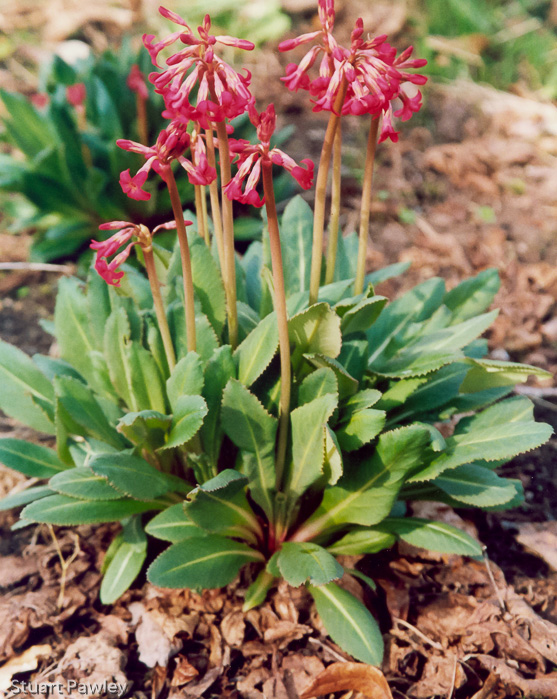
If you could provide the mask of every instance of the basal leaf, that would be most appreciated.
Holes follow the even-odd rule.
[[[387,298],[380,296],[373,296],[369,298],[364,298],[357,304],[343,315],[341,326],[343,335],[347,335],[354,332],[360,332],[368,330],[378,318],[387,302]]]
[[[111,381],[117,393],[129,408],[135,412],[139,410],[138,404],[133,392],[132,378],[129,364],[127,360],[127,346],[130,341],[131,331],[128,317],[124,308],[117,308],[111,314],[106,322],[104,338],[104,353],[107,363]]]
[[[285,285],[287,296],[299,291],[306,291],[309,287],[309,282],[311,262],[311,254],[313,234],[313,214],[309,205],[300,196],[296,196],[287,203],[282,219],[281,230],[281,243],[284,269]]]
[[[218,588],[229,584],[236,576],[243,565],[251,562],[263,560],[262,554],[239,542],[217,535],[209,535],[199,538],[191,538],[172,545],[155,560],[148,570],[148,578],[151,583],[159,587],[180,588]]]
[[[151,510],[160,509],[161,505],[153,502],[140,502],[127,499],[107,501],[85,501],[63,495],[52,495],[36,501],[25,507],[21,514],[22,519],[34,522],[41,522],[65,526],[72,526],[82,524],[94,524],[121,520],[128,516]]]
[[[0,340],[0,408],[9,416],[39,431],[54,434],[54,426],[45,413],[33,400],[33,396],[52,405],[54,397],[54,391],[51,383],[27,355],[16,347]]]
[[[183,395],[197,395],[201,394],[204,384],[203,365],[198,354],[194,352],[188,352],[189,353],[177,363],[169,378],[166,383],[166,388],[171,407],[174,411],[179,400]]]
[[[514,498],[516,491],[512,482],[500,477],[491,470],[475,464],[468,464],[446,471],[434,481],[434,485],[438,487],[454,499],[471,506],[479,507],[501,505]]]
[[[358,389],[358,381],[346,371],[346,369],[336,360],[321,354],[305,354],[304,357],[311,365],[317,368],[328,367],[334,372],[337,379],[339,395],[341,399],[345,398],[355,393]]]
[[[137,342],[130,342],[127,347],[127,357],[131,378],[132,389],[138,410],[153,410],[164,413],[166,408],[164,384],[162,377],[156,362],[151,353]]]
[[[183,445],[195,436],[199,430],[207,413],[207,406],[202,396],[198,395],[183,395],[178,399],[171,426],[167,442],[161,449],[165,450]]]
[[[349,532],[331,545],[327,546],[327,550],[334,555],[351,555],[372,554],[391,547],[396,541],[396,536],[389,532],[380,531],[376,529],[365,527],[355,527]]]
[[[497,268],[490,268],[481,272],[476,276],[462,282],[444,296],[444,303],[453,313],[453,322],[460,322],[473,317],[485,311],[492,302],[500,286],[499,274]]]
[[[212,464],[216,465],[220,452],[223,434],[223,430],[220,417],[223,394],[224,389],[229,379],[236,378],[236,369],[230,346],[226,345],[217,349],[207,363],[205,374],[205,384],[203,390],[203,396],[207,404],[208,411],[200,431],[200,435],[205,453]]]
[[[342,425],[336,432],[336,436],[339,442],[340,447],[345,451],[350,452],[358,449],[369,442],[380,433],[385,424],[386,416],[385,412],[381,410],[371,409],[366,408],[353,413],[348,422]]]
[[[165,436],[169,429],[172,422],[172,417],[153,410],[146,410],[138,412],[130,412],[120,418],[117,424],[117,430],[127,438],[133,444],[141,447],[145,446],[152,450],[155,450],[164,445]]]
[[[226,316],[225,295],[220,270],[205,243],[199,236],[190,240],[190,250],[192,261],[193,281],[195,293],[201,304],[201,308],[211,324],[215,332],[220,336],[224,326]]]
[[[371,665],[380,665],[383,655],[383,639],[377,623],[365,606],[351,594],[334,583],[330,583],[320,587],[308,587],[309,591],[313,598],[320,618],[333,641],[356,659]]]
[[[100,590],[100,599],[103,604],[113,604],[132,584],[141,570],[147,555],[147,538],[143,530],[140,517],[136,516],[124,525],[119,546],[111,558],[110,562],[105,570]]]
[[[534,366],[502,361],[483,359],[469,361],[472,365],[465,377],[460,387],[460,393],[472,393],[490,388],[509,386],[513,386],[519,383],[524,383],[530,375],[546,378],[550,378],[552,374]]]
[[[0,443],[0,462],[6,466],[29,477],[38,478],[48,478],[68,468],[58,457],[55,451],[46,447],[22,440],[10,438],[1,438]]]
[[[123,494],[111,486],[104,477],[98,476],[89,467],[79,467],[66,470],[50,479],[49,483],[49,487],[60,494],[84,500],[105,501],[121,499]]]
[[[298,396],[300,405],[308,403],[327,394],[337,395],[338,391],[338,383],[334,371],[327,367],[323,367],[314,371],[305,378],[300,385]]]
[[[187,516],[182,502],[167,508],[152,518],[146,526],[145,530],[148,534],[165,541],[176,543],[194,537],[206,536],[206,532],[201,529]]]
[[[391,532],[412,545],[443,553],[466,555],[475,557],[482,555],[482,546],[467,533],[448,524],[415,518],[388,518],[381,523],[380,530]]]
[[[47,486],[36,486],[26,488],[15,493],[10,494],[0,499],[0,511],[4,511],[26,505],[37,500],[45,497],[54,494],[52,490]]]
[[[237,348],[234,355],[238,368],[238,378],[244,385],[249,386],[260,376],[270,363],[276,353],[278,346],[278,327],[275,313],[271,313],[262,320],[250,333]]]
[[[297,587],[307,582],[316,586],[321,586],[341,577],[344,572],[343,568],[330,553],[317,544],[306,542],[285,542],[279,552],[276,562],[282,576],[290,585]]]
[[[340,319],[327,303],[320,303],[290,318],[288,325],[290,341],[295,348],[291,358],[294,364],[306,353],[318,353],[331,358],[337,357],[341,351],[342,339],[340,328]]]

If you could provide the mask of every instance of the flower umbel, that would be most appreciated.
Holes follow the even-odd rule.
[[[314,163],[309,159],[304,159],[300,162],[306,167],[299,165],[288,155],[280,149],[270,147],[270,141],[276,126],[276,117],[274,105],[270,104],[265,111],[258,113],[254,106],[250,104],[249,111],[250,122],[256,127],[259,143],[253,144],[243,139],[230,139],[230,151],[238,156],[237,160],[238,170],[236,174],[224,188],[225,193],[229,199],[259,207],[263,205],[264,199],[259,196],[256,190],[261,174],[261,167],[263,162],[267,162],[284,167],[304,189],[309,189],[313,183]],[[243,191],[242,186],[247,177]]]

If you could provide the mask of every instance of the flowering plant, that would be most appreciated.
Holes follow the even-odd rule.
[[[545,373],[535,367],[490,360],[482,335],[497,315],[486,311],[499,287],[497,271],[488,269],[447,292],[443,279],[429,279],[390,304],[373,285],[405,270],[404,264],[364,274],[373,154],[380,133],[395,137],[390,125],[393,99],[400,98],[402,119],[417,109],[418,99],[402,93],[405,83],[424,82],[408,75],[410,50],[398,57],[382,37],[364,42],[358,21],[349,50],[337,45],[331,35],[334,13],[331,0],[319,0],[323,30],[310,37],[323,39],[320,76],[306,82],[314,57],[288,70],[288,84],[295,89],[294,73],[330,116],[318,172],[314,212],[301,197],[292,198],[279,221],[274,196],[272,165],[283,167],[306,190],[311,186],[314,165],[307,159],[300,164],[270,143],[276,120],[272,105],[259,112],[249,91],[249,74],[237,74],[216,55],[219,43],[250,49],[249,42],[211,35],[208,17],[196,37],[181,17],[161,9],[180,29],[157,45],[151,35],[144,38],[155,64],[162,50],[180,41],[186,47],[167,59],[168,69],[149,77],[164,99],[169,122],[152,147],[120,141],[122,149],[139,151],[147,159],[136,174],[124,170],[120,183],[128,195],[138,200],[150,170],[169,191],[175,219],[162,227],[176,230],[177,242],[172,254],[157,244],[157,230],[134,222],[112,221],[101,226],[112,233],[110,239],[92,244],[97,257],[86,286],[73,278],[60,283],[54,325],[60,357],[29,356],[0,342],[1,409],[56,440],[55,449],[14,439],[0,439],[0,457],[5,464],[35,479],[49,479],[5,499],[2,507],[25,505],[18,527],[37,521],[66,526],[113,521],[123,523],[105,557],[101,599],[109,604],[126,590],[149,557],[148,536],[171,543],[148,567],[148,580],[161,587],[224,587],[244,568],[247,585],[244,610],[261,603],[277,578],[308,587],[325,627],[336,642],[364,663],[381,662],[382,636],[369,610],[337,582],[346,572],[337,557],[378,552],[400,539],[441,552],[480,556],[482,547],[466,533],[448,525],[407,516],[408,500],[432,499],[460,507],[510,507],[521,500],[521,483],[498,476],[494,467],[550,438],[550,426],[534,422],[532,404],[524,397],[509,397],[514,383]],[[338,203],[333,196],[325,283],[321,285],[323,264],[324,184],[346,104],[351,112],[367,112],[371,123],[359,236],[337,237]],[[266,209],[266,233],[239,258],[234,251],[233,199]],[[197,196],[195,212],[184,214],[176,181],[177,174],[209,189],[212,229],[203,191]],[[257,131],[256,143],[230,138],[229,119],[244,108]],[[125,264],[134,248],[146,274]],[[184,150],[195,142],[191,158],[184,160]]]

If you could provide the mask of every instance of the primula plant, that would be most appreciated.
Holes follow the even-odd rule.
[[[175,50],[148,79],[163,98],[169,122],[151,145],[118,140],[119,148],[144,156],[137,170],[124,169],[119,180],[124,193],[138,201],[148,200],[147,183],[158,180],[169,192],[174,218],[152,229],[142,223],[114,220],[100,225],[111,237],[91,245],[97,256],[86,285],[75,279],[62,279],[53,322],[59,357],[29,356],[5,343],[0,344],[1,408],[13,417],[56,439],[55,448],[13,439],[0,439],[0,459],[33,480],[29,487],[3,500],[3,508],[25,505],[16,528],[36,521],[65,526],[115,521],[123,525],[106,553],[100,600],[110,604],[128,588],[147,561],[147,578],[158,587],[211,588],[227,585],[243,570],[246,610],[261,603],[278,579],[307,587],[332,638],[356,658],[376,665],[382,657],[381,633],[367,608],[338,583],[344,572],[339,556],[377,553],[401,540],[441,552],[480,556],[482,547],[471,536],[449,525],[408,516],[407,501],[434,500],[458,507],[505,508],[521,502],[521,482],[500,477],[494,469],[515,455],[536,448],[548,439],[552,429],[534,421],[531,402],[512,394],[514,384],[545,373],[534,367],[487,359],[487,341],[480,339],[497,315],[488,309],[499,286],[497,271],[489,268],[448,292],[441,278],[427,280],[392,303],[374,291],[374,284],[406,270],[402,264],[365,275],[373,159],[377,142],[398,137],[392,118],[407,119],[420,108],[421,60],[411,58],[412,48],[397,54],[384,37],[364,38],[361,20],[357,21],[349,48],[339,45],[333,37],[334,9],[331,0],[319,1],[320,30],[280,44],[281,51],[313,42],[299,65],[289,64],[284,81],[289,89],[307,91],[316,109],[330,114],[317,175],[314,209],[297,195],[278,219],[272,171],[285,170],[305,190],[311,189],[315,166],[307,158],[298,163],[271,142],[276,123],[273,104],[259,110],[251,93],[249,72],[236,72],[219,55],[222,45],[250,51],[251,42],[212,34],[209,16],[195,33],[182,18],[163,8],[160,12],[178,27],[167,39],[143,38],[157,69],[164,49]],[[347,113],[367,119],[369,131],[359,235],[338,236],[342,120]],[[264,210],[265,234],[240,257],[234,251],[234,200]],[[210,211],[198,199],[195,211],[184,213],[177,182],[184,179],[209,191]],[[254,142],[236,138],[229,121],[246,112],[258,135]],[[326,180],[332,160],[333,184],[326,263],[323,254]],[[177,230],[173,253],[156,243],[161,230]],[[149,545],[149,537],[170,543],[155,559]],[[125,263],[133,251],[142,267]]]

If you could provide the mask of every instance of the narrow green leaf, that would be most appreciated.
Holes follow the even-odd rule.
[[[241,610],[245,613],[254,608],[260,605],[265,601],[266,597],[276,578],[264,569],[258,575],[256,579],[247,590],[244,599],[244,603]]]
[[[150,502],[141,502],[123,499],[103,502],[95,501],[84,501],[63,495],[53,495],[36,501],[25,507],[21,514],[21,518],[34,522],[41,522],[66,526],[72,526],[82,524],[94,524],[121,520],[128,516],[150,510],[155,510],[161,507],[158,503]]]
[[[325,452],[325,426],[338,404],[338,396],[331,394],[326,394],[291,411],[292,441],[292,467],[287,470],[287,491],[294,496],[299,496],[314,482],[322,475]]]
[[[340,326],[340,319],[327,303],[318,303],[290,318],[288,325],[290,341],[295,348],[292,356],[293,364],[306,353],[318,353],[334,359],[340,354],[342,342]]]
[[[100,590],[100,599],[102,604],[113,604],[130,586],[140,572],[147,555],[147,539],[143,530],[140,517],[135,516],[124,525],[119,545],[105,570]]]
[[[182,502],[165,509],[150,520],[144,529],[148,534],[165,541],[176,543],[194,537],[206,536],[206,532],[201,529],[187,516]]]
[[[0,408],[9,416],[39,431],[54,434],[54,428],[44,411],[32,400],[33,396],[52,405],[54,396],[53,388],[51,383],[26,354],[14,346],[0,340]]]
[[[203,365],[198,354],[194,352],[188,352],[188,354],[177,363],[171,375],[166,383],[166,388],[171,407],[175,410],[178,402],[181,397],[185,395],[197,395],[202,392],[204,384]]]
[[[375,286],[387,280],[403,274],[410,266],[410,262],[401,262],[392,264],[370,273],[365,278],[365,285],[371,284]]]
[[[371,296],[373,297],[363,299],[357,304],[343,315],[341,325],[343,336],[354,332],[360,332],[368,330],[375,322],[381,313],[387,302],[387,298],[380,296]]]
[[[22,440],[10,438],[1,438],[0,443],[0,460],[4,465],[29,477],[40,478],[49,478],[68,467],[60,461],[55,451],[46,447]]]
[[[67,361],[81,374],[91,382],[94,382],[94,372],[90,354],[95,348],[95,343],[92,336],[88,313],[87,300],[80,281],[75,278],[62,278],[59,283],[55,312],[55,322],[56,336],[61,358]]]
[[[165,450],[183,445],[195,436],[199,430],[207,413],[207,406],[202,396],[196,395],[183,395],[178,399],[167,443],[161,449]]]
[[[0,511],[4,511],[26,505],[37,500],[53,494],[53,491],[47,486],[34,486],[6,496],[0,500]]]
[[[444,303],[453,313],[454,322],[460,322],[472,318],[485,311],[492,302],[500,286],[499,274],[497,268],[491,268],[480,272],[477,276],[467,279],[446,294],[444,298]]]
[[[208,411],[200,431],[200,435],[205,453],[212,464],[216,464],[218,460],[222,443],[223,431],[221,421],[221,407],[224,389],[229,379],[236,378],[236,369],[230,346],[226,345],[215,350],[211,358],[207,363],[205,374],[205,384],[203,390],[203,396],[207,402]]]
[[[358,389],[358,381],[346,371],[346,369],[336,360],[321,354],[305,354],[304,357],[311,365],[317,368],[327,367],[332,369],[337,379],[339,394],[340,398],[343,399],[355,393]]]
[[[146,446],[153,451],[164,445],[165,440],[165,436],[169,429],[172,422],[172,417],[153,410],[147,410],[138,412],[130,412],[120,418],[117,424],[117,430],[126,437],[129,441],[138,446]]]
[[[138,410],[153,410],[164,413],[166,406],[164,385],[163,380],[156,362],[151,353],[137,342],[130,342],[126,349],[127,358],[131,377],[131,385],[135,400],[135,404]]]
[[[139,409],[133,391],[131,371],[127,357],[126,347],[130,341],[131,331],[127,314],[123,308],[117,308],[111,314],[106,322],[104,338],[104,354],[107,362],[110,378],[115,390],[129,408],[135,412]]]
[[[251,562],[264,560],[262,554],[239,542],[217,535],[209,535],[201,538],[191,538],[172,545],[156,559],[150,567],[147,575],[150,582],[160,587],[181,588],[219,588],[231,583],[243,565]]]
[[[299,389],[299,404],[302,405],[311,402],[312,400],[328,394],[336,395],[338,392],[338,384],[335,374],[331,368],[324,367],[314,371],[305,378],[302,382]]]
[[[217,335],[220,335],[224,326],[226,316],[225,295],[220,270],[205,243],[200,237],[197,236],[190,241],[190,251],[192,260],[193,282],[196,296],[200,301],[203,312],[207,317]]]
[[[316,586],[324,585],[342,577],[344,571],[342,566],[336,561],[334,557],[323,548],[313,543],[285,542],[279,552],[276,563],[283,577],[290,585],[297,587],[306,582]]]
[[[363,409],[353,413],[349,421],[336,431],[336,435],[341,449],[348,452],[355,451],[371,441],[374,437],[378,435],[384,427],[386,419],[385,411],[373,409]]]
[[[389,532],[381,531],[366,527],[355,527],[347,534],[331,545],[327,546],[327,550],[334,555],[349,555],[372,554],[391,547],[396,541],[395,535]]]
[[[308,587],[309,591],[313,598],[320,618],[333,641],[356,659],[371,665],[380,665],[383,657],[383,640],[377,623],[365,606],[351,594],[333,583],[319,587]]]
[[[517,384],[526,382],[529,376],[532,375],[543,378],[551,378],[551,373],[533,366],[516,363],[493,360],[480,359],[478,360],[470,360],[472,366],[466,375],[460,387],[460,393],[472,393],[490,388],[506,386],[513,386]]]
[[[381,523],[380,529],[391,532],[412,545],[443,553],[465,555],[474,557],[482,555],[482,546],[467,533],[448,524],[415,518],[388,518]]]
[[[282,218],[281,233],[281,244],[284,263],[284,273],[287,297],[297,291],[306,291],[309,287],[309,282],[311,262],[311,254],[313,234],[313,213],[308,204],[300,196],[296,196],[289,201],[286,207]]]
[[[262,320],[237,348],[234,354],[238,367],[238,378],[244,385],[249,386],[260,376],[270,363],[276,353],[278,345],[278,327],[275,313],[271,313]]]
[[[501,505],[511,500],[517,493],[512,482],[500,477],[493,471],[475,464],[468,464],[446,471],[434,481],[434,485],[438,487],[454,499],[469,505],[479,507]]]
[[[105,501],[121,499],[122,493],[111,486],[106,479],[97,475],[88,467],[76,467],[78,468],[69,469],[57,475],[50,479],[49,485],[52,490],[64,495],[84,500]]]

